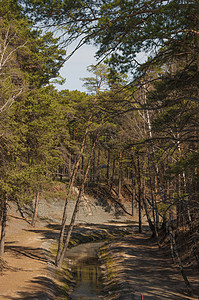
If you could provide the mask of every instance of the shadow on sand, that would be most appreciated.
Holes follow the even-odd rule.
[[[31,293],[29,292],[19,291],[18,293],[18,297],[19,299],[28,300],[34,299],[35,300],[51,300],[55,299],[56,296],[61,296],[61,295],[66,297],[68,295],[65,293],[63,293],[63,291],[58,284],[57,284],[51,279],[44,276],[39,276],[35,278],[30,282],[31,284]],[[5,299],[10,299],[14,300],[17,298],[15,297],[11,297],[5,296]]]

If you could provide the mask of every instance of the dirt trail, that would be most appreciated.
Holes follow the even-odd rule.
[[[48,246],[49,240],[58,236],[58,228],[45,227],[45,223],[38,223],[35,231],[25,220],[9,218],[6,241],[6,250],[4,259],[7,263],[6,267],[0,275],[0,300],[9,299],[22,299],[26,300],[35,299],[43,300],[52,299],[61,299],[61,294],[60,285],[49,275],[52,275],[53,265],[49,259]],[[186,289],[183,281],[178,269],[172,266],[170,258],[166,259],[156,245],[155,247],[148,239],[149,235],[142,235],[136,234],[127,238],[123,238],[118,241],[111,243],[108,250],[111,252],[112,267],[115,273],[114,274],[117,284],[121,292],[118,298],[108,298],[110,299],[131,300],[135,294],[135,299],[141,299],[141,294],[144,294],[144,300],[150,300],[163,299],[168,300],[199,299],[199,297],[192,298],[186,297]],[[194,287],[198,286],[198,280],[194,274],[190,274],[189,278]],[[16,210],[10,212],[19,216]],[[46,210],[49,215],[50,209]],[[61,207],[60,208],[60,217],[61,215]],[[106,223],[107,227],[111,226]]]
[[[52,281],[49,277],[49,273],[47,255],[47,251],[44,247],[44,242],[43,237],[40,233],[34,232],[32,227],[28,223],[23,220],[9,217],[8,221],[5,253],[3,258],[6,263],[6,266],[0,276],[0,299],[53,299],[53,294],[51,290]],[[15,211],[15,215],[19,216]]]
[[[111,267],[112,277],[109,283],[113,286],[112,296],[110,295],[109,299],[133,299],[137,300],[141,298],[142,293],[144,300],[158,300],[162,299],[167,300],[199,299],[198,295],[191,298],[186,295],[186,288],[179,271],[180,270],[171,265],[171,259],[165,257],[162,251],[149,240],[149,234],[136,234],[132,237],[123,238],[121,242],[115,242],[109,245],[109,258],[105,258],[105,261],[109,263]],[[189,280],[195,288],[195,293],[199,294],[197,289],[198,285],[198,278],[193,274],[189,274]],[[114,291],[114,285],[119,287],[119,293]],[[105,274],[107,271],[107,267],[105,267]]]

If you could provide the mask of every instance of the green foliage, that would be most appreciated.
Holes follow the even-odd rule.
[[[0,155],[0,182],[1,180],[0,192],[7,192],[9,199],[21,201],[29,201],[34,193],[41,190],[43,185],[56,170],[59,164],[63,161],[60,150],[58,148],[60,141],[58,126],[59,121],[57,113],[59,108],[58,93],[51,86],[44,88],[43,86],[49,83],[52,78],[56,78],[59,74],[59,70],[63,63],[65,51],[58,46],[58,39],[53,38],[52,33],[47,33],[43,35],[41,31],[33,29],[33,25],[22,15],[20,8],[17,4],[17,1],[3,1],[0,11],[0,46],[1,50],[0,57],[0,119],[1,125],[0,136],[1,140]]]
[[[197,151],[198,152],[190,153],[185,157],[181,158],[174,164],[169,165],[168,174],[173,175],[175,175],[173,176],[183,173],[181,172],[185,172],[194,175],[195,168],[199,166],[199,152]]]
[[[97,95],[100,91],[103,91],[107,89],[108,87],[108,80],[107,75],[108,77],[108,71],[107,67],[103,64],[100,64],[96,66],[92,65],[87,69],[88,71],[93,73],[94,77],[90,77],[82,78],[83,82],[84,80],[84,85],[87,89],[87,90],[93,94]]]
[[[99,48],[97,55],[98,57],[109,56],[111,65],[117,69],[124,71],[131,70],[137,67],[136,59],[136,54],[142,52],[157,51],[161,48],[175,43],[176,47],[180,47],[183,43],[184,39],[188,39],[192,34],[192,30],[197,30],[197,21],[198,5],[197,1],[183,1],[179,0],[159,1],[154,0],[148,1],[141,0],[131,1],[116,0],[106,1],[106,3],[102,0],[95,2],[89,0],[85,1],[73,1],[69,0],[59,1],[45,1],[25,0],[21,3],[25,4],[33,18],[39,21],[43,21],[48,24],[55,24],[61,26],[68,36],[66,43],[71,43],[74,39],[84,36],[84,42],[94,42]]]
[[[19,99],[14,102],[8,113],[7,121],[4,125],[6,136],[2,138],[1,155],[1,172],[0,176],[4,182],[4,186],[9,187],[10,193],[10,197],[13,199],[18,199],[26,201],[31,199],[31,195],[38,191],[42,190],[42,186],[48,181],[52,173],[55,172],[58,166],[62,161],[61,152],[57,147],[59,144],[58,127],[56,127],[58,121],[56,113],[56,108],[58,104],[56,104],[55,93],[51,96],[49,92],[50,88],[43,88],[27,95],[26,98]]]
[[[0,190],[8,192],[10,197],[18,197],[25,201],[26,196],[47,186],[47,182],[56,176],[58,168],[69,180],[73,164],[77,160],[84,137],[86,142],[78,175],[81,179],[93,141],[97,133],[100,133],[92,163],[90,175],[97,183],[105,181],[117,190],[120,182],[131,183],[132,194],[137,200],[139,195],[147,197],[150,217],[155,219],[158,214],[164,218],[169,213],[175,214],[178,209],[174,210],[182,200],[185,214],[187,202],[196,203],[198,200],[198,115],[199,111],[198,86],[199,79],[198,56],[199,49],[198,30],[198,1],[171,0],[167,1],[122,0],[76,1],[66,0],[60,1],[22,0],[20,1],[3,1],[4,6],[0,8],[1,23],[0,40],[1,47],[8,41],[4,57],[5,63],[0,70],[0,104],[2,109],[0,139]],[[71,44],[77,38],[81,38],[80,43],[94,43],[99,49],[96,55],[100,60],[106,58],[106,65],[89,66],[92,76],[83,79],[84,84],[92,95],[75,91],[64,90],[58,93],[49,83],[54,79],[59,78],[59,70],[64,61],[65,52],[61,46]],[[45,33],[36,29],[29,20],[40,25],[57,26],[62,35],[62,39],[58,39],[50,32]],[[136,56],[140,53],[146,53],[147,60],[139,64]],[[130,85],[125,75],[120,75],[126,72],[133,72],[133,78]]]
[[[17,1],[3,1],[0,13],[1,17],[0,43],[3,50],[1,57],[2,61],[0,70],[7,78],[11,78],[12,83],[23,85],[26,80],[26,85],[37,86],[48,84],[50,79],[55,78],[59,76],[59,70],[64,62],[65,51],[58,46],[59,38],[54,38],[52,33],[48,32],[44,34],[39,30],[33,29],[33,25],[23,16],[17,3]],[[2,72],[4,68],[6,72]]]

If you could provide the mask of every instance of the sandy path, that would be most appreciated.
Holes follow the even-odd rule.
[[[32,227],[23,220],[12,218],[10,217],[8,221],[6,241],[6,250],[3,258],[6,262],[6,267],[0,275],[0,299],[51,299],[50,290],[50,283],[48,266],[44,247],[42,246],[44,242],[42,235],[40,233],[34,232]],[[49,293],[49,297],[45,296]]]
[[[159,248],[149,241],[149,235],[139,234],[133,235],[135,236],[124,238],[120,241],[112,243],[109,247],[109,259],[105,258],[106,262],[109,261],[109,268],[112,269],[113,275],[110,284],[114,283],[119,289],[119,294],[114,292],[114,287],[113,290],[113,297],[107,299],[124,299],[128,300],[131,299],[140,300],[142,294],[144,300],[172,300],[199,299],[199,296],[198,296],[190,297],[186,295],[186,288],[179,270],[173,265],[171,265],[171,259],[165,257],[162,251],[158,249]],[[199,295],[198,290],[196,291],[199,282],[196,274],[189,274],[189,279],[193,287],[195,287],[195,292]]]

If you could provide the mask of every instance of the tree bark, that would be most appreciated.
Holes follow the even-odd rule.
[[[96,175],[96,160],[95,151],[93,152],[92,167],[92,173],[91,180],[94,184],[95,181]]]
[[[38,211],[39,201],[39,192],[37,192],[36,195],[35,203],[33,215],[31,224],[34,228],[35,227],[38,215]]]
[[[142,210],[141,203],[142,198],[141,193],[141,181],[140,166],[139,154],[137,151],[137,176],[138,192],[138,197],[139,213],[139,233],[142,233],[142,215],[141,208]]]
[[[148,223],[154,237],[155,233],[155,227],[153,223],[149,214],[149,213],[146,201],[144,197],[143,198],[143,204],[147,218]]]
[[[114,182],[115,170],[115,163],[116,159],[114,157],[112,167],[112,173],[110,185],[110,189],[111,191],[113,184],[114,186]]]
[[[150,156],[148,153],[148,161],[149,177],[150,191],[151,195],[152,207],[152,213],[154,225],[154,233],[158,243],[159,248],[160,246],[158,232],[158,224],[157,209],[156,200],[155,202],[153,188],[151,177],[152,179],[152,170],[150,160]]]
[[[69,153],[68,162],[68,174],[70,178],[71,176],[71,170],[72,160],[71,153]],[[65,171],[65,173],[66,173],[66,172]]]
[[[8,197],[6,192],[5,195],[3,197],[3,215],[1,225],[2,226],[1,231],[0,248],[0,256],[3,256],[5,251],[5,241],[7,220],[7,207]]]
[[[108,149],[107,165],[107,172],[106,173],[107,181],[109,184],[110,174],[110,150]]]
[[[80,189],[79,192],[75,207],[73,213],[67,232],[66,237],[66,241],[65,239],[64,245],[59,254],[59,257],[58,255],[56,256],[55,265],[60,268],[62,266],[66,250],[67,250],[71,235],[74,225],[75,221],[79,208],[79,207],[84,189],[90,167],[93,155],[93,154],[97,140],[97,137],[92,146],[92,147],[89,159],[82,184]]]
[[[97,170],[96,174],[97,172],[96,176],[97,182],[97,187],[99,185],[100,177],[100,162],[101,154],[100,147],[98,148],[97,163]]]
[[[134,174],[133,173],[133,168],[135,169],[137,169],[133,167],[135,167],[134,157],[132,155],[131,157],[132,161],[131,168],[132,168],[131,173],[132,191],[131,204],[132,216],[134,216],[134,209],[136,194],[135,188],[136,184],[136,179]]]
[[[118,193],[119,199],[121,198],[122,194],[122,174],[123,176],[122,171],[122,161],[121,163],[122,157],[122,152],[120,152],[119,159],[119,174],[118,178],[119,176],[118,181]]]
[[[86,139],[89,129],[89,125],[90,127],[89,123],[85,131],[81,146],[78,158],[74,166],[70,180],[66,197],[63,214],[61,228],[59,236],[58,247],[58,249],[56,257],[56,261],[59,261],[63,245],[64,235],[65,228],[66,226],[67,212],[67,208],[68,200],[71,194],[71,193],[74,183],[76,177],[80,162],[81,162],[82,155],[84,151]],[[90,116],[89,121],[91,121],[92,117],[93,116]]]

